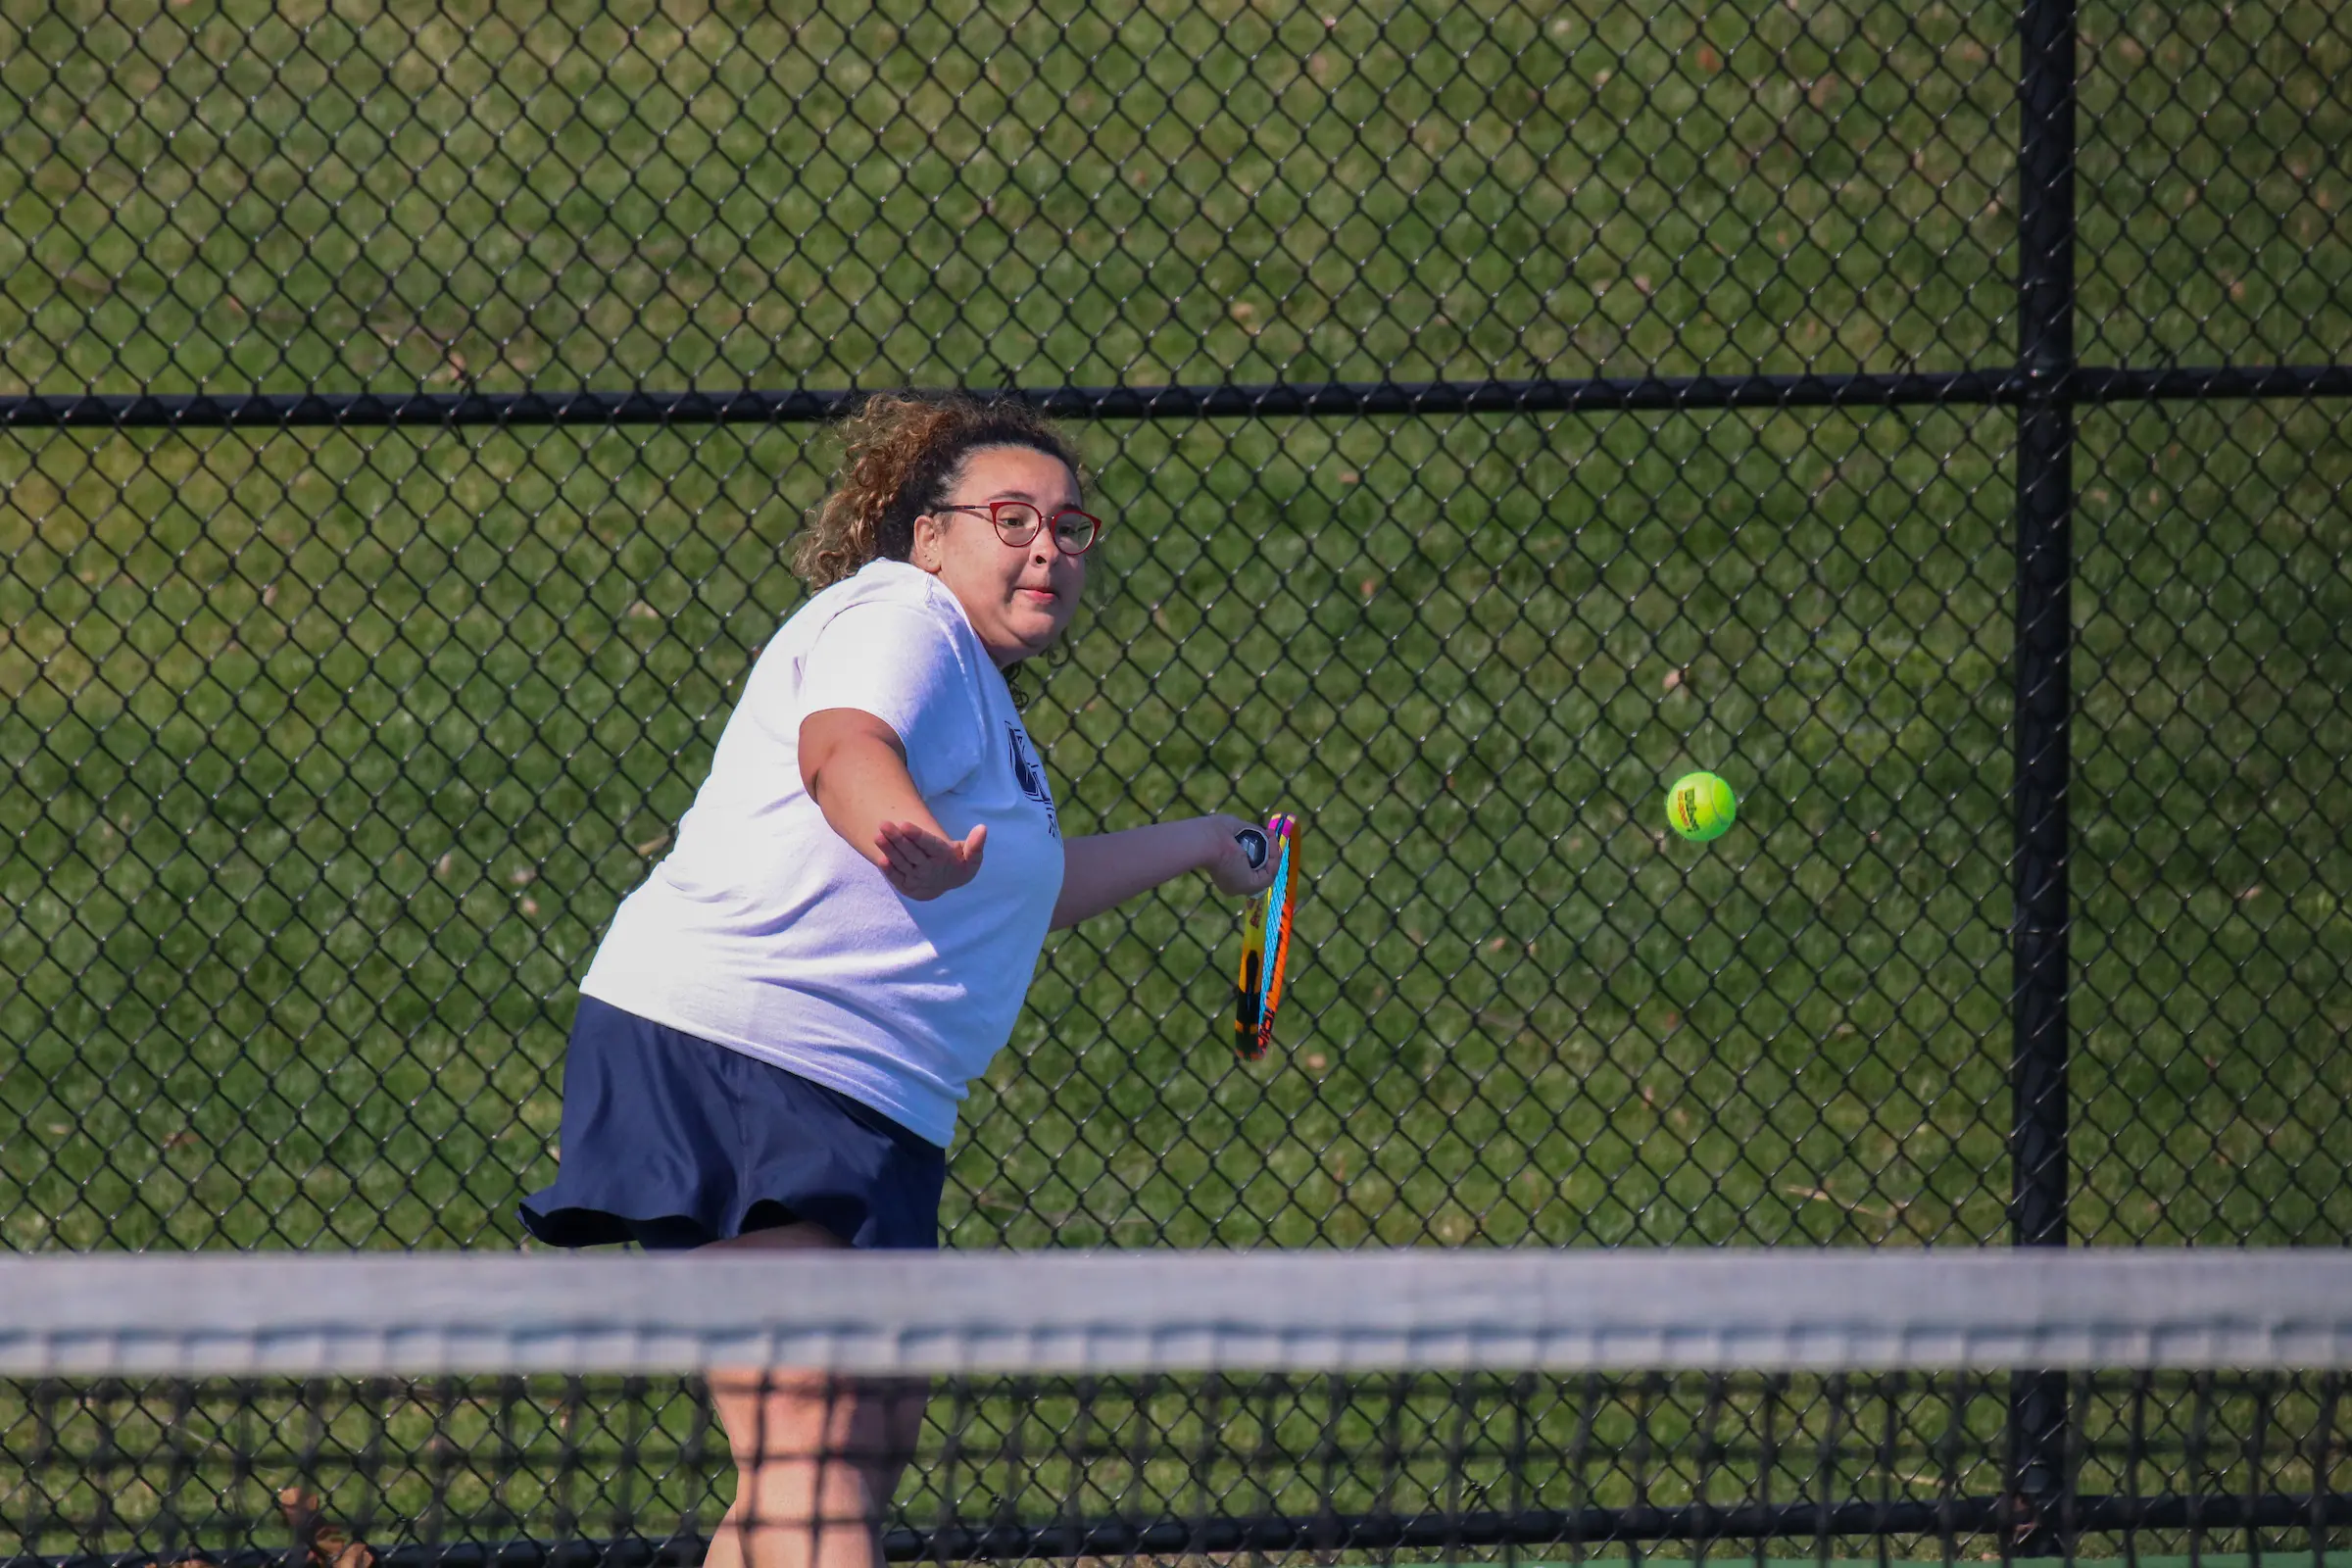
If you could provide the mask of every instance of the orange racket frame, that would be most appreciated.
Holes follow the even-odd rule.
[[[1270,857],[1276,868],[1273,884],[1251,901],[1245,918],[1244,942],[1237,987],[1235,1051],[1244,1061],[1262,1060],[1270,1047],[1275,1016],[1283,996],[1296,904],[1300,877],[1297,848],[1300,830],[1295,816],[1276,813],[1266,824]]]

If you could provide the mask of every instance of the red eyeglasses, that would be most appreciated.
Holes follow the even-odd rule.
[[[1027,546],[1049,520],[1038,507],[1025,502],[996,501],[983,505],[965,504],[941,505],[933,511],[986,514],[1000,538],[1009,547]],[[1057,550],[1065,556],[1082,556],[1096,544],[1102,526],[1100,518],[1074,508],[1064,508],[1054,513],[1051,517],[1052,537]]]

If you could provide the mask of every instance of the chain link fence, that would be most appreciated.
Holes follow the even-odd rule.
[[[1110,585],[1030,713],[1074,831],[1200,809],[1298,811],[1312,873],[1284,1041],[1250,1067],[1227,1049],[1238,912],[1184,884],[1060,937],[954,1150],[948,1222],[956,1246],[1747,1241],[2340,1243],[2352,1227],[2352,515],[2351,22],[2317,1],[2053,6],[1798,0],[1505,3],[582,4],[0,3],[0,1244],[13,1249],[510,1245],[514,1200],[552,1173],[563,1038],[592,946],[690,802],[750,661],[801,596],[782,562],[831,455],[821,420],[858,389],[915,383],[1019,388],[1066,416],[1092,468]],[[1734,782],[1741,824],[1703,848],[1664,832],[1662,786],[1692,765]]]

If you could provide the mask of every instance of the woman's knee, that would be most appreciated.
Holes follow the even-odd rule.
[[[739,1464],[790,1461],[846,1461],[862,1465],[906,1462],[918,1442],[928,1392],[922,1380],[861,1377],[797,1369],[724,1369],[710,1373],[711,1394]]]

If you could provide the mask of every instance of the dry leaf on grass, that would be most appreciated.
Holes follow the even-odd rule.
[[[303,1548],[310,1568],[375,1568],[376,1554],[365,1543],[353,1539],[345,1528],[323,1518],[318,1495],[297,1485],[288,1485],[277,1493],[278,1506],[297,1546]]]

